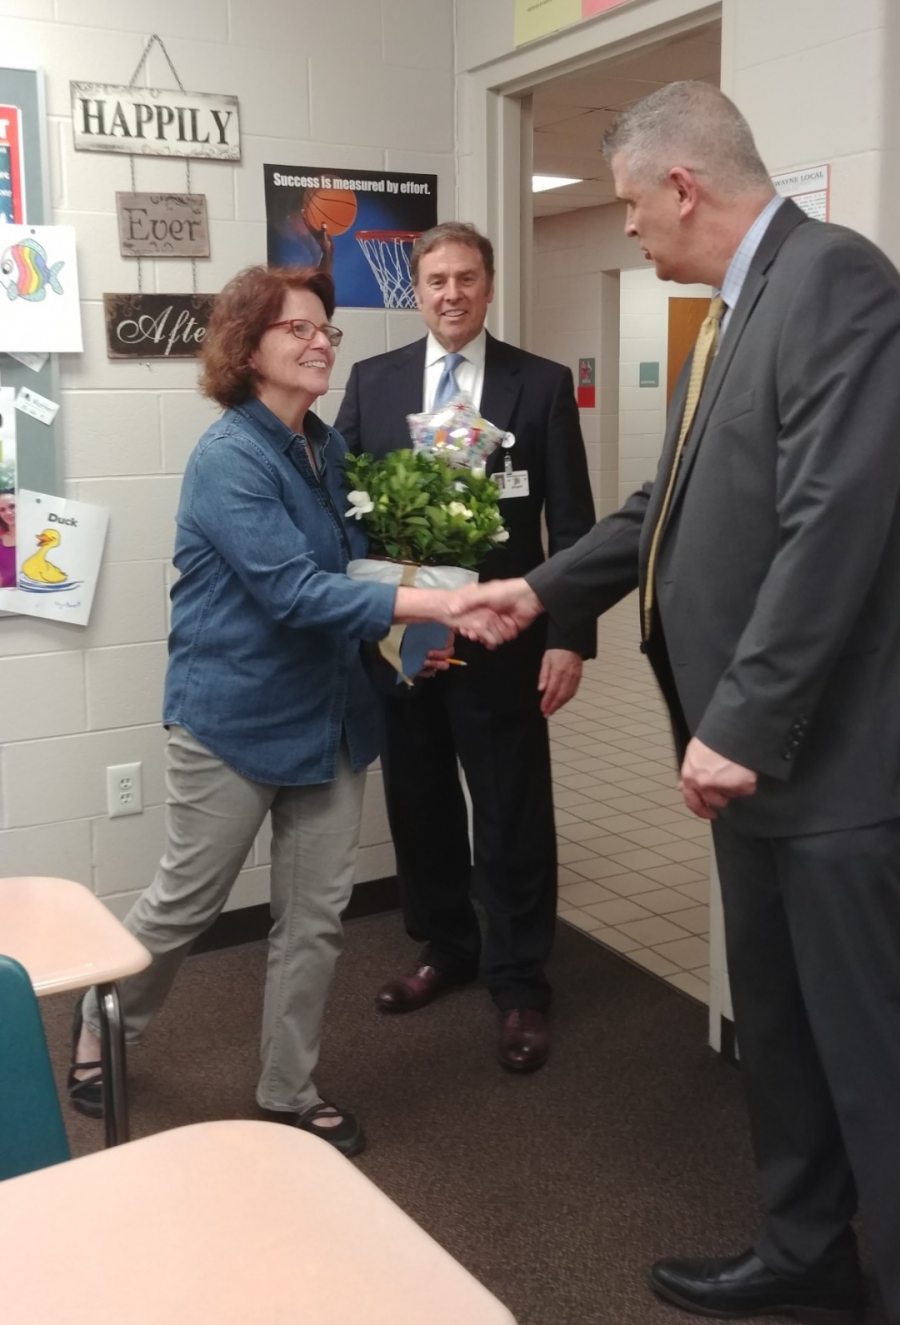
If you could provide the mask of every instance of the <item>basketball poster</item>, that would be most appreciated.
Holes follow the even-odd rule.
[[[437,223],[437,176],[312,167],[264,165],[268,263],[273,266],[320,266],[333,272],[339,307],[412,308],[416,307],[409,274],[409,254],[415,237]]]

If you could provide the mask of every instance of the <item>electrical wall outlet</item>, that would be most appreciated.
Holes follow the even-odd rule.
[[[141,762],[106,767],[108,814],[110,818],[143,813]]]

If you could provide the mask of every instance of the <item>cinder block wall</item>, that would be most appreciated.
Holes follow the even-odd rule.
[[[82,881],[122,915],[153,874],[162,846],[164,803],[161,710],[174,515],[185,458],[215,413],[196,393],[196,367],[189,362],[147,365],[109,362],[105,353],[102,293],[137,289],[136,265],[119,257],[114,194],[131,188],[127,157],[73,152],[69,80],[128,83],[151,31],[161,34],[186,89],[238,95],[243,135],[241,164],[194,163],[191,186],[208,197],[212,257],[198,263],[198,289],[214,293],[241,267],[266,260],[262,163],[436,172],[441,216],[454,215],[453,0],[157,0],[151,7],[132,0],[0,0],[0,63],[45,70],[53,220],[76,226],[85,346],[84,354],[61,356],[63,468],[66,495],[111,507],[110,533],[91,623],[87,630],[20,618],[0,619],[0,874],[55,874]],[[341,309],[336,319],[346,333],[323,416],[333,420],[353,360],[408,342],[421,333],[417,314]],[[357,881],[389,875],[394,867],[378,771],[370,773]],[[106,816],[105,766],[141,760],[145,806],[143,815],[110,821]],[[183,191],[183,162],[140,157],[135,164],[137,190]],[[268,897],[268,840],[258,841],[231,900],[234,906]],[[190,263],[144,262],[144,290],[190,291]],[[154,87],[174,86],[158,47],[149,60],[146,82]]]

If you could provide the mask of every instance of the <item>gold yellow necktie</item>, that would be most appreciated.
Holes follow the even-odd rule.
[[[707,316],[702,324],[694,347],[689,381],[679,435],[663,501],[652,537],[646,579],[643,614],[644,640],[650,637],[654,601],[655,579],[658,554],[684,447],[694,421],[703,386],[718,346],[721,324],[727,305],[718,294],[711,301]]]

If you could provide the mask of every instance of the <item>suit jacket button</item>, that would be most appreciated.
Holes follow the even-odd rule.
[[[791,761],[793,758],[793,751],[790,749],[784,749],[782,752],[782,756],[783,760],[787,761]]]

